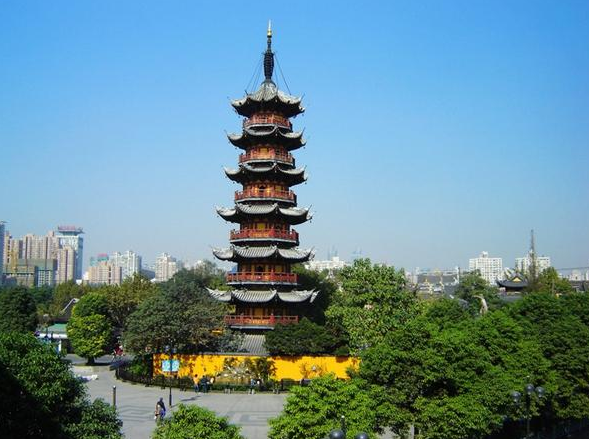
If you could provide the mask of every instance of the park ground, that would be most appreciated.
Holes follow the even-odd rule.
[[[109,370],[109,365],[106,357],[99,359],[98,366],[86,367],[81,359],[68,354],[68,358],[74,363],[74,372],[82,376],[96,378],[87,382],[88,393],[92,399],[101,398],[108,403],[112,403],[113,386],[116,386],[116,403],[118,415],[123,422],[123,432],[127,439],[149,439],[155,427],[154,416],[155,404],[161,396],[168,406],[169,389],[153,386],[147,387],[143,385],[119,381],[114,377],[114,371]],[[225,394],[221,393],[196,394],[193,390],[182,391],[178,389],[172,389],[173,411],[180,403],[188,405],[197,405],[213,410],[216,414],[228,418],[230,423],[240,426],[243,436],[248,439],[266,439],[269,429],[268,420],[277,416],[282,411],[285,401],[286,395],[262,393],[251,395],[244,393]]]

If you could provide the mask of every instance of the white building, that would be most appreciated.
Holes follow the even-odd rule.
[[[482,278],[483,278],[490,284],[495,284],[496,280],[503,280],[503,267],[502,258],[490,258],[487,252],[483,251],[478,258],[473,258],[469,259],[469,271],[473,271],[478,270]]]
[[[305,268],[315,271],[321,272],[325,270],[330,272],[344,268],[348,264],[337,256],[333,256],[331,259],[319,261],[310,261],[304,264]]]
[[[139,274],[141,270],[142,258],[132,250],[128,250],[122,253],[120,252],[115,252],[110,255],[109,260],[110,263],[121,268],[122,272],[122,280],[131,277],[135,274]]]
[[[173,257],[166,253],[164,253],[156,259],[155,266],[155,282],[164,282],[168,280],[176,273],[183,268],[182,262]]]
[[[528,273],[532,264],[532,252],[530,251],[527,256],[515,259],[515,268],[517,272],[524,273]],[[551,267],[551,261],[550,257],[544,256],[536,256],[536,267],[537,275],[543,271],[547,268]]]

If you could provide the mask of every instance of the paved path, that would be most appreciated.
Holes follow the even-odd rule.
[[[269,428],[267,423],[268,419],[275,417],[282,411],[286,395],[282,394],[278,395],[264,393],[253,395],[238,393],[233,394],[213,393],[196,395],[193,391],[181,391],[177,389],[172,389],[173,402],[174,406],[181,403],[190,405],[194,404],[211,409],[219,415],[227,417],[230,423],[240,426],[243,435],[248,439],[266,439]],[[114,372],[108,370],[108,366],[101,366],[94,369],[92,373],[98,375],[98,379],[87,383],[87,387],[91,398],[103,398],[107,403],[112,403],[112,387],[116,385],[117,401],[117,409],[119,416],[123,421],[123,431],[127,439],[149,439],[155,426],[153,419],[155,404],[159,397],[163,397],[167,407],[169,389],[164,389],[117,381],[114,376]]]

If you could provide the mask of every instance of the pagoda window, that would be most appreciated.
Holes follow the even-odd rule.
[[[264,267],[263,265],[259,265],[257,266],[255,271],[258,272],[264,272]]]

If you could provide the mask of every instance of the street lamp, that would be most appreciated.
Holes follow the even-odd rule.
[[[341,429],[332,430],[329,434],[329,439],[346,439],[347,428],[346,427],[345,416],[341,415]],[[368,434],[363,432],[360,432],[354,436],[354,439],[368,439]]]
[[[169,406],[171,410],[172,404],[172,384],[171,377],[173,372],[172,365],[173,356],[176,352],[176,348],[168,345],[167,344],[164,348],[164,352],[170,356],[168,360],[170,377],[169,386]]]
[[[532,398],[535,396],[540,400],[545,396],[545,389],[540,386],[536,387],[535,388],[533,384],[529,383],[525,386],[523,394],[525,403],[526,434],[527,439],[530,435],[530,420],[531,422],[530,410]],[[512,391],[511,394],[512,399],[515,405],[519,405],[521,403],[522,393],[516,391]]]

